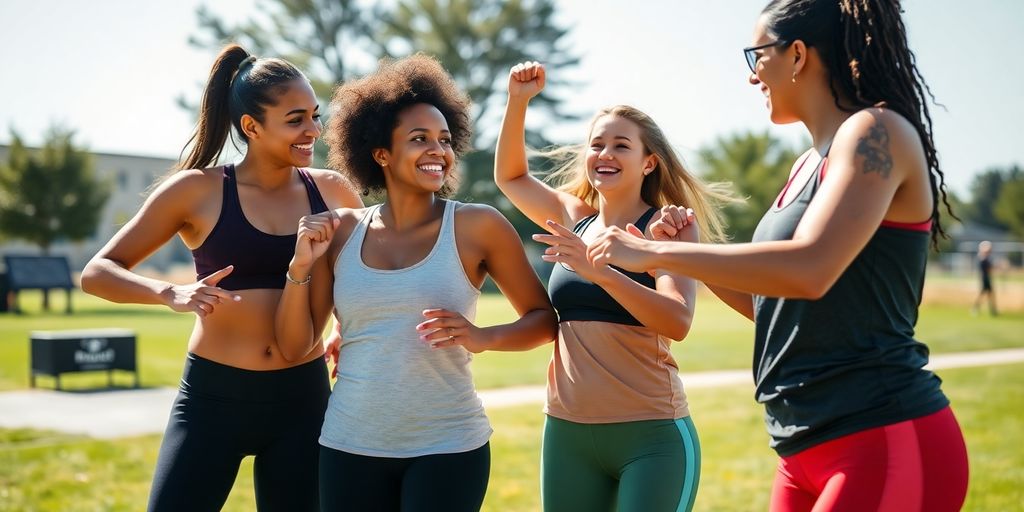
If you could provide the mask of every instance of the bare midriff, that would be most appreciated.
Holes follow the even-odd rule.
[[[322,343],[311,344],[311,352],[299,360],[289,362],[282,357],[276,343],[274,332],[274,321],[276,310],[282,291],[275,289],[252,289],[231,292],[242,297],[240,302],[217,304],[214,313],[204,318],[198,318],[189,340],[188,350],[201,357],[233,367],[260,371],[286,368],[299,365],[323,356],[324,352]]]

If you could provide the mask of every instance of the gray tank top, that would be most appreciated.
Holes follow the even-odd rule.
[[[434,454],[466,452],[481,447],[487,442],[492,431],[480,400],[475,391],[469,366],[473,355],[461,346],[434,349],[420,340],[415,326],[425,320],[421,314],[424,309],[443,308],[460,313],[470,321],[474,321],[480,291],[470,283],[458,255],[454,224],[455,202],[449,200],[445,206],[440,232],[433,248],[423,260],[406,268],[391,270],[373,269],[363,262],[361,251],[368,225],[381,205],[369,208],[344,245],[335,264],[334,302],[341,321],[343,341],[340,351],[338,378],[330,398],[319,443],[329,448],[366,456],[403,458]]]

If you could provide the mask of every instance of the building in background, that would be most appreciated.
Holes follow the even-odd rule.
[[[73,271],[79,272],[91,257],[113,236],[115,232],[135,214],[143,202],[149,189],[158,178],[163,175],[177,163],[175,159],[104,153],[92,153],[97,178],[110,180],[112,184],[111,195],[105,207],[95,234],[87,240],[78,243],[57,242],[50,249],[50,255],[62,255],[68,258]],[[162,272],[168,270],[172,265],[191,262],[190,253],[178,237],[175,237],[141,264]],[[19,240],[7,240],[0,243],[0,255],[18,254],[33,255],[41,254],[39,247]],[[9,153],[9,146],[0,144],[0,161],[6,161]]]

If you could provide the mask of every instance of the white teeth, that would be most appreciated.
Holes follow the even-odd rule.
[[[602,166],[595,168],[595,171],[599,173],[611,173],[618,172],[618,169],[606,166]]]
[[[309,143],[307,144],[294,144],[291,146],[304,150],[309,150],[313,148],[313,143]]]
[[[443,171],[443,166],[435,164],[426,164],[424,165],[420,165],[419,168],[420,170],[428,172],[439,172]]]

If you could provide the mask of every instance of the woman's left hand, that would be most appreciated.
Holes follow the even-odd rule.
[[[533,240],[550,245],[541,257],[545,261],[565,264],[582,277],[596,284],[605,274],[615,271],[604,264],[596,265],[587,260],[588,247],[578,235],[553,220],[547,220],[550,234],[536,234],[532,236]]]
[[[480,353],[487,349],[488,343],[484,329],[479,328],[470,322],[462,314],[444,309],[428,309],[421,312],[427,320],[416,326],[417,332],[420,336],[420,340],[434,348],[444,348],[461,345],[467,350],[474,353]]]
[[[656,270],[651,262],[654,254],[652,243],[639,235],[639,230],[634,234],[612,225],[594,239],[588,247],[586,257],[592,265],[597,266],[615,265],[624,269],[635,272],[642,272]]]

